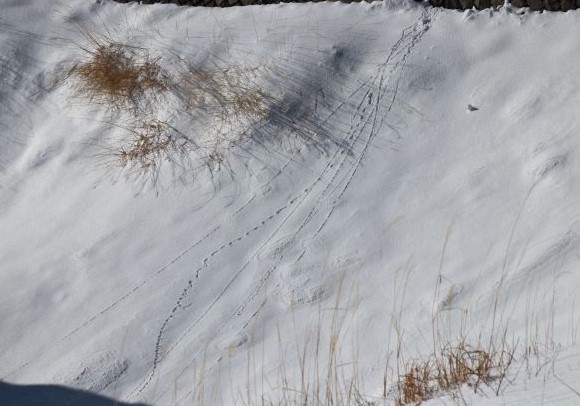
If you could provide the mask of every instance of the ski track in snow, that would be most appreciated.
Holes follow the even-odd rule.
[[[196,241],[187,248],[149,276],[141,281],[131,289],[97,313],[92,316],[48,347],[47,349],[34,359],[20,365],[5,375],[0,378],[5,379],[13,375],[28,366],[33,362],[64,342],[68,339],[100,318],[118,306],[127,299],[169,269],[173,265],[209,238],[221,228],[217,226],[200,239]]]
[[[349,97],[357,96],[360,100],[352,116],[351,126],[344,139],[346,146],[337,148],[315,180],[299,194],[294,196],[283,206],[249,230],[219,247],[202,260],[202,265],[193,272],[195,279],[199,279],[211,260],[223,251],[235,245],[271,222],[284,212],[292,208],[269,236],[260,243],[258,248],[252,252],[248,259],[234,274],[211,302],[187,329],[166,350],[163,344],[166,332],[178,311],[183,309],[183,303],[194,287],[194,278],[190,279],[169,314],[162,323],[155,345],[152,363],[149,374],[130,394],[129,399],[143,392],[152,381],[162,361],[204,320],[219,301],[223,299],[236,281],[278,234],[311,194],[317,189],[321,189],[305,217],[289,239],[294,242],[320,212],[321,202],[330,195],[336,195],[331,206],[324,215],[320,224],[312,234],[312,238],[318,236],[334,214],[336,205],[351,184],[372,142],[395,103],[399,84],[407,59],[433,21],[435,13],[432,9],[426,9],[418,21],[403,30],[399,39],[392,47],[386,59],[378,68],[377,74],[364,81]],[[259,294],[277,268],[284,257],[284,252],[278,257],[278,263],[268,268],[262,275],[257,284],[236,309],[220,325],[212,334],[216,334],[232,322],[234,318],[243,316],[248,306]],[[243,324],[240,334],[260,312],[261,303]],[[384,103],[384,95],[394,81],[391,98]],[[293,155],[267,184],[273,181],[294,158]],[[253,197],[234,214],[239,214],[249,206],[255,197]],[[195,362],[195,358],[185,366],[178,376],[182,375]],[[297,264],[304,256],[306,249],[292,261]],[[355,153],[355,149],[363,137],[361,152]],[[331,169],[335,170],[325,183],[322,183],[326,175]],[[336,182],[342,176],[343,180]]]
[[[425,10],[419,21],[405,28],[383,63],[378,66],[376,74],[367,79],[343,99],[358,98],[359,102],[352,114],[350,127],[339,145],[312,183],[254,226],[243,233],[218,247],[203,259],[200,266],[191,273],[192,277],[183,289],[174,306],[161,325],[156,342],[150,373],[133,392],[131,396],[141,393],[151,382],[163,358],[176,348],[207,316],[254,261],[304,205],[305,201],[311,202],[307,213],[289,238],[293,243],[302,234],[310,234],[310,238],[315,238],[320,234],[335,212],[335,207],[353,180],[373,140],[395,102],[399,83],[407,58],[428,28],[428,24],[434,16],[433,10]],[[261,242],[244,263],[221,289],[219,293],[188,328],[166,350],[164,346],[165,334],[178,311],[183,310],[183,303],[194,287],[194,280],[199,278],[212,260],[225,250],[234,246],[272,223],[285,212],[288,212],[277,224],[275,229]],[[223,224],[215,227],[165,264],[101,310],[90,317],[49,346],[34,359],[36,360],[115,309],[186,256],[222,228]],[[271,266],[263,273],[254,287],[232,313],[220,325],[215,332],[219,332],[237,317],[242,317],[274,273],[285,256],[283,250],[276,258],[278,263]],[[259,190],[262,190],[278,178],[300,153],[299,148]],[[255,201],[255,194],[233,214],[232,219],[243,213]],[[321,123],[323,125],[346,106],[342,100]],[[2,377],[4,379],[13,375],[31,364],[33,359],[20,365]],[[244,330],[258,314],[261,304],[242,325],[240,332]],[[293,259],[294,264],[299,263],[306,253],[306,249]],[[393,93],[385,106],[384,96],[389,90]],[[324,210],[322,203],[332,198],[330,207]],[[309,227],[315,219],[320,219],[318,226]],[[315,199],[309,198],[313,194],[317,195]],[[182,370],[187,370],[193,361]],[[395,86],[388,87],[393,81]],[[42,41],[35,37],[35,41]]]
[[[389,309],[397,313],[401,331],[405,331],[405,359],[431,354],[424,330],[433,327],[429,311],[444,316],[445,334],[451,340],[456,329],[468,339],[505,325],[518,348],[517,367],[501,380],[502,390],[464,387],[426,403],[576,404],[580,369],[575,292],[578,290],[577,259],[580,259],[578,79],[574,74],[580,54],[575,36],[580,14],[521,12],[510,9],[456,12],[408,3],[281,5],[256,8],[206,9],[120,5],[107,0],[88,5],[85,0],[52,6],[39,0],[6,0],[0,9],[0,204],[6,240],[1,253],[6,297],[0,314],[7,319],[2,337],[13,349],[5,354],[0,379],[24,384],[53,383],[150,404],[187,404],[203,397],[207,404],[242,399],[246,388],[248,404],[318,379],[318,345],[314,349],[311,334],[333,339],[335,316],[330,325],[324,311],[343,314],[335,368],[351,367],[361,378],[360,401],[395,402],[395,393],[372,383],[387,377],[395,387],[398,374],[387,361],[393,355]],[[69,89],[59,88],[60,75],[77,59],[83,36],[72,25],[106,31],[127,46],[142,46],[162,62],[177,85],[182,63],[195,68],[251,70],[251,76],[239,76],[264,95],[262,117],[230,126],[210,113],[202,119],[172,99],[151,106],[155,114],[172,113],[171,123],[195,142],[224,137],[216,149],[226,160],[207,165],[199,188],[176,185],[175,194],[153,196],[145,186],[134,196],[126,186],[102,187],[99,174],[87,177],[81,140],[110,136],[99,123],[85,131],[76,105],[68,107]],[[526,358],[520,348],[541,347],[547,314],[545,355]],[[283,382],[277,382],[274,368],[284,365]],[[498,74],[496,66],[512,66]]]

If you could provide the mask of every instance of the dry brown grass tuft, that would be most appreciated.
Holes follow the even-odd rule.
[[[84,43],[78,45],[81,55],[75,64],[59,76],[58,84],[67,82],[72,90],[71,96],[76,101],[83,101],[94,107],[100,107],[106,112],[114,114],[109,119],[112,125],[128,130],[131,135],[107,150],[106,165],[110,167],[112,157],[114,162],[113,168],[121,167],[134,178],[157,181],[162,163],[168,162],[173,169],[183,174],[184,161],[188,171],[193,168],[191,161],[196,160],[197,169],[206,168],[212,173],[223,168],[228,168],[228,154],[233,144],[250,138],[253,130],[258,122],[267,120],[269,115],[268,98],[257,82],[261,69],[233,66],[221,67],[215,66],[205,69],[195,68],[188,65],[179,73],[162,67],[161,59],[152,57],[153,51],[135,46],[130,46],[113,39],[108,29],[93,32],[85,27],[79,27],[85,38]],[[170,115],[182,115],[181,127],[187,136],[167,124],[152,119],[168,109]],[[161,98],[168,103],[158,104]]]
[[[257,75],[258,69],[247,69],[236,67],[229,67],[222,69],[217,68],[212,70],[189,68],[181,75],[180,88],[183,90],[187,107],[191,109],[202,109],[214,112],[229,111],[233,110],[243,114],[250,114],[262,117],[265,113],[265,96],[252,84]]]
[[[107,42],[99,42],[93,41],[94,49],[83,49],[86,55],[86,60],[74,66],[69,73],[77,79],[77,95],[88,98],[92,101],[100,101],[117,105],[125,105],[138,102],[148,93],[157,94],[164,92],[169,86],[169,79],[160,66],[157,59],[151,58],[147,52],[143,52],[139,55],[135,50],[111,41]]]
[[[449,394],[465,385],[469,386],[476,392],[481,385],[490,385],[495,382],[500,385],[505,378],[509,368],[514,359],[514,350],[504,345],[498,348],[486,349],[480,346],[471,346],[463,340],[456,345],[448,344],[426,359],[416,359],[410,362],[406,368],[398,383],[398,395],[396,401],[397,405],[415,405],[442,394]]]
[[[218,68],[210,70],[189,67],[186,71],[182,73],[178,82],[178,90],[187,111],[196,113],[197,117],[206,117],[211,123],[212,131],[215,135],[215,139],[222,141],[235,141],[241,138],[252,125],[268,118],[268,97],[259,88],[255,82],[259,72],[259,68],[250,68],[230,67],[222,69]]]
[[[160,168],[164,164],[169,165],[175,174],[179,170],[187,170],[186,160],[195,147],[192,142],[178,132],[167,123],[157,120],[153,120],[137,126],[135,130],[130,130],[130,136],[125,144],[120,146],[114,153],[118,163],[125,170],[129,176],[134,176],[157,183]]]

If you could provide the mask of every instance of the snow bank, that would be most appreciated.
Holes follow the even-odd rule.
[[[539,396],[540,378],[545,403],[573,404],[578,380],[576,298],[580,211],[578,173],[580,85],[578,74],[580,15],[469,11],[462,13],[413,5],[385,7],[381,4],[290,4],[224,9],[77,1],[62,3],[5,0],[0,10],[0,208],[0,297],[1,343],[0,379],[13,383],[73,385],[127,401],[154,404],[192,404],[230,404],[280,398],[324,386],[328,376],[355,380],[362,397],[391,403],[406,360],[433,352],[434,339],[451,342],[461,337],[484,342],[499,331],[517,347],[514,375],[498,399],[474,395],[469,402],[526,402]],[[91,36],[150,55],[175,84],[144,103],[121,107],[78,94],[71,73],[91,56]],[[161,155],[154,180],[122,165],[121,153],[145,119],[162,122],[171,135],[187,143],[187,166]],[[227,83],[224,104],[207,102],[193,109],[179,86],[185,74],[209,74],[219,77],[202,83]],[[265,105],[264,114],[229,127],[227,108],[247,84]],[[536,357],[551,357],[551,368],[528,367]],[[230,80],[225,72],[246,72]]]

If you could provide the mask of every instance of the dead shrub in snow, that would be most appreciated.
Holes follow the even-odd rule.
[[[227,112],[239,115],[248,115],[258,118],[264,118],[267,114],[265,103],[266,96],[261,93],[253,83],[259,69],[245,69],[237,67],[229,67],[224,69],[204,70],[189,68],[181,76],[180,87],[183,93],[187,107],[191,109],[202,109],[221,116]]]
[[[159,120],[151,120],[151,121],[134,126],[135,130],[129,130],[130,135],[113,153],[119,166],[125,170],[128,176],[142,179],[156,184],[159,178],[159,172],[164,164],[169,166],[174,176],[180,177],[187,174],[189,167],[188,163],[190,154],[194,149],[193,143],[167,123]]]
[[[476,392],[484,386],[492,389],[498,396],[514,359],[517,345],[509,345],[507,341],[507,326],[493,318],[492,327],[489,335],[481,333],[477,336],[465,335],[465,329],[468,317],[468,308],[457,307],[461,315],[461,319],[453,319],[451,313],[444,312],[447,320],[443,320],[442,310],[448,310],[455,290],[452,284],[442,301],[443,261],[451,230],[450,226],[445,237],[433,300],[432,331],[432,350],[424,356],[411,357],[410,361],[404,357],[404,341],[402,324],[402,304],[412,268],[405,268],[401,276],[397,275],[394,286],[395,291],[403,285],[401,296],[394,300],[392,314],[393,329],[397,333],[396,372],[392,374],[391,392],[395,404],[400,406],[417,405],[435,397],[460,395],[463,388],[469,387]],[[383,394],[387,397],[387,384],[388,378],[385,373]],[[455,324],[459,328],[458,332],[451,326]],[[493,307],[494,315],[498,307]]]
[[[439,395],[450,393],[464,385],[468,385],[476,391],[482,384],[490,385],[494,382],[501,385],[514,358],[514,350],[504,345],[498,348],[487,349],[480,346],[471,346],[463,340],[456,345],[447,344],[429,357],[425,359],[416,359],[409,362],[398,382],[398,396],[395,402],[400,405],[415,405]]]
[[[90,43],[92,47],[82,47],[87,59],[73,66],[69,74],[76,79],[76,90],[77,96],[88,98],[91,102],[98,101],[117,106],[137,105],[149,96],[155,97],[169,88],[169,79],[159,64],[159,60],[149,56],[147,51],[135,48],[131,48],[111,41],[104,41],[93,39]]]
[[[176,87],[176,92],[182,100],[187,111],[195,115],[197,120],[201,119],[207,129],[206,140],[214,147],[222,144],[226,145],[246,137],[248,130],[256,123],[268,118],[268,96],[261,91],[255,82],[259,72],[259,68],[247,68],[233,67],[209,69],[202,69],[189,67],[181,74]]]

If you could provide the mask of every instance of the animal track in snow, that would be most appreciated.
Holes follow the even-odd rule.
[[[361,264],[361,259],[358,255],[354,254],[348,254],[350,255],[345,255],[338,257],[334,260],[332,265],[333,269],[340,271],[345,271],[343,272],[355,270]]]
[[[92,355],[80,362],[80,364],[59,380],[76,388],[82,389],[94,392],[100,392],[106,388],[121,377],[128,368],[128,361],[120,357],[117,353],[110,351],[102,351]]]
[[[565,256],[577,246],[577,236],[575,232],[571,230],[570,231],[546,248],[528,265],[519,270],[511,281],[511,285],[519,289],[522,287],[522,283],[528,283],[532,281],[537,277],[543,277],[539,273],[550,269],[552,264]]]
[[[286,252],[291,249],[295,242],[294,238],[292,236],[288,236],[280,239],[271,244],[263,253],[258,254],[258,258],[263,261],[267,260],[274,261],[279,259]]]
[[[115,238],[121,233],[118,231],[113,231],[103,236],[96,241],[92,243],[86,248],[79,252],[74,255],[80,261],[88,261],[92,259],[101,251],[114,242]]]
[[[276,289],[276,295],[280,298],[282,302],[288,306],[302,305],[312,303],[322,299],[329,289],[321,279],[321,273],[322,269],[319,265],[314,264],[310,265],[294,265],[280,271],[278,276],[279,280]]]
[[[536,181],[544,178],[555,172],[560,170],[567,164],[567,159],[565,155],[559,155],[547,159],[540,163],[536,168],[532,170],[532,175]]]
[[[132,394],[140,394],[151,382],[166,353],[167,334],[184,300],[193,288],[193,281],[202,277],[212,258],[219,256],[222,251],[253,234],[258,240],[257,248],[247,255],[247,259],[234,273],[218,294],[172,344],[169,351],[178,346],[182,340],[215,310],[216,305],[223,300],[254,264],[255,259],[279,262],[293,247],[293,242],[302,240],[300,233],[307,233],[313,241],[319,236],[324,227],[335,212],[335,208],[344,193],[352,182],[368,150],[382,125],[386,115],[390,113],[396,100],[397,92],[407,58],[425,31],[424,25],[415,23],[402,30],[401,37],[395,42],[383,63],[378,66],[378,72],[366,80],[341,102],[333,108],[329,115],[320,123],[305,123],[305,136],[310,140],[313,134],[310,130],[325,130],[329,137],[331,133],[330,118],[348,101],[358,97],[360,104],[352,106],[356,111],[351,122],[351,128],[340,139],[328,138],[330,145],[338,146],[327,160],[327,164],[309,186],[294,196],[285,204],[237,237],[217,247],[202,260],[202,265],[192,272],[193,277],[184,288],[175,305],[160,327],[149,375],[135,389]],[[322,299],[329,292],[329,285],[323,279],[324,267],[317,265],[303,266],[300,261],[308,249],[314,249],[317,257],[326,252],[309,245],[288,268],[279,269],[276,263],[267,269],[240,307],[232,314],[239,315],[245,313],[247,305],[255,299],[262,288],[267,284],[270,277],[276,275],[278,281],[274,293],[288,306],[312,303]],[[282,124],[290,118],[301,119],[311,103],[302,101],[302,88],[310,93],[310,77],[306,74],[305,79],[309,86],[304,87],[304,82],[291,96],[297,98],[296,103],[289,107],[282,106],[273,112]],[[273,238],[280,238],[278,233],[287,224],[299,224],[290,236],[272,243]],[[281,216],[275,229],[265,238],[256,232]],[[236,211],[236,215],[248,208],[258,195],[254,196]],[[303,205],[309,195],[314,196],[307,205]],[[298,221],[303,214],[302,206],[308,213]],[[291,107],[298,111],[290,111]],[[363,109],[366,113],[360,114]],[[318,146],[324,148],[325,144]]]
[[[249,337],[244,333],[239,333],[234,337],[222,342],[218,346],[222,348],[229,355],[227,356],[232,356],[243,346],[249,341]]]
[[[456,307],[458,299],[461,295],[463,291],[463,286],[461,285],[451,284],[445,292],[445,296],[441,299],[438,307],[438,311],[445,311],[450,310]]]

